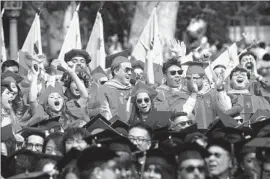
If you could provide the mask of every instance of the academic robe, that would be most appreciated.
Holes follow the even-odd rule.
[[[256,109],[267,110],[269,111],[270,107],[270,105],[268,101],[263,97],[261,96],[257,96],[253,94],[252,94],[247,90],[232,90],[228,92],[228,93],[237,97],[237,103],[243,107],[243,109],[240,113],[240,114],[244,120],[245,121],[249,120],[252,114],[256,112],[258,110]]]

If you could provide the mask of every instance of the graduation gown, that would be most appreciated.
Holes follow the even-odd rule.
[[[243,109],[240,113],[245,122],[246,121],[250,119],[251,115],[257,111],[257,109],[265,110],[269,110],[270,109],[270,105],[268,101],[263,97],[261,96],[257,96],[253,94],[252,94],[247,90],[232,90],[228,92],[228,93],[237,97],[237,103],[243,107]]]
[[[127,109],[131,109],[127,106],[130,93],[132,87],[130,86],[125,86],[121,84],[115,80],[111,80],[107,82],[104,85],[99,88],[98,96],[98,100],[100,103],[100,114],[104,116],[107,120],[110,120],[113,116],[118,115],[123,122],[127,122],[129,118],[129,114]]]

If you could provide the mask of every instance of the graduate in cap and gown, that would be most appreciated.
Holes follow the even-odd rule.
[[[231,83],[232,90],[228,91],[228,95],[229,94],[233,97],[237,97],[237,104],[238,104],[243,107],[242,111],[240,111],[241,118],[245,120],[243,121],[247,121],[250,119],[251,115],[257,111],[257,109],[268,110],[270,109],[270,106],[268,102],[265,98],[261,96],[257,96],[251,93],[248,89],[250,81],[250,73],[245,69],[241,67],[236,67],[231,73],[230,75]]]
[[[128,120],[129,114],[127,111],[130,109],[127,105],[129,95],[132,88],[132,86],[130,83],[131,76],[132,72],[132,67],[130,62],[126,57],[120,56],[118,56],[114,58],[114,59],[111,66],[112,76],[113,74],[113,79],[112,79],[107,82],[102,86],[100,88],[98,95],[98,99],[101,104],[100,111],[101,114],[108,120],[112,118],[113,116],[118,115],[122,121],[127,122]]]
[[[184,92],[193,99],[192,103],[189,103],[189,107],[183,106],[183,111],[186,111],[189,116],[194,110],[195,114],[195,119],[197,123],[199,129],[206,129],[209,125],[217,116],[217,111],[225,111],[229,109],[229,107],[225,106],[230,104],[226,101],[230,99],[223,96],[227,94],[222,93],[216,89],[212,89],[205,85],[204,80],[207,80],[207,78],[203,67],[207,64],[199,61],[190,61],[192,62],[187,62],[182,65],[189,65],[186,73],[187,83],[187,87],[182,90]]]
[[[131,126],[132,125],[136,123],[141,122],[146,124],[154,129],[157,128],[168,127],[170,126],[170,122],[169,120],[171,116],[171,112],[167,111],[157,111],[154,107],[153,99],[157,96],[157,91],[140,81],[139,80],[133,89],[132,88],[131,95],[131,100],[133,104],[132,107],[130,118],[128,122]]]

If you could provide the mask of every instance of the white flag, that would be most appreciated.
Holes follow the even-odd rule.
[[[98,11],[97,14],[95,22],[87,45],[86,50],[89,54],[90,55],[92,60],[90,64],[89,65],[92,70],[99,66],[103,68],[104,71],[105,69],[105,58],[106,56],[105,51],[104,38],[103,25],[103,21],[100,13]]]
[[[60,52],[57,60],[64,61],[64,57],[67,52],[73,49],[80,49],[82,48],[81,41],[80,29],[78,11],[80,5],[78,5],[76,10],[74,13],[73,17],[66,35]]]
[[[2,51],[0,51],[2,63],[3,62],[7,60],[6,53],[6,51],[4,39],[3,25],[2,20],[2,14],[1,12],[0,25],[1,30],[0,28],[1,35],[0,33],[1,37],[0,42],[0,50]]]
[[[152,12],[150,17],[136,45],[132,54],[133,58],[134,56],[136,60],[139,60],[145,63],[145,69],[144,69],[147,76],[147,81],[151,84],[157,79],[153,78],[157,75],[153,73],[158,72],[154,69],[154,66],[158,65],[162,66],[163,62],[163,48],[159,32],[157,16],[156,11],[156,7],[155,7]],[[152,61],[146,61],[146,58],[147,52],[150,48],[150,44],[153,44],[153,56]],[[161,72],[160,69],[159,72]]]
[[[40,18],[38,14],[36,14],[34,20],[26,38],[22,47],[21,50],[22,51],[30,53],[32,55],[38,54],[42,54],[42,46],[41,35],[40,22]]]
[[[215,66],[220,65],[222,65],[226,67],[225,76],[225,78],[229,76],[231,72],[239,63],[239,58],[237,52],[237,46],[235,42],[233,45],[232,45],[215,60],[211,63],[211,65],[205,68],[205,72],[207,76],[209,79],[213,79],[213,75],[212,72]],[[230,51],[230,56],[229,54]],[[231,59],[230,57],[231,55]]]

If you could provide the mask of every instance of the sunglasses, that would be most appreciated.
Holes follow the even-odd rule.
[[[179,75],[182,75],[183,71],[184,70],[177,70],[179,71],[173,70],[168,72],[173,76],[177,74],[176,73]]]
[[[101,83],[102,85],[106,83],[108,81],[100,81],[100,85]]]
[[[191,166],[193,165],[185,167],[180,168],[180,170],[184,169],[187,173],[193,173],[195,169],[199,169],[197,170],[201,173],[204,173],[205,171],[205,167],[201,165],[202,166]]]
[[[145,103],[149,103],[150,99],[151,98],[142,98],[144,99],[140,98],[135,101],[139,104],[141,104],[144,100]]]
[[[234,119],[238,122],[243,123],[244,120],[242,119]]]

